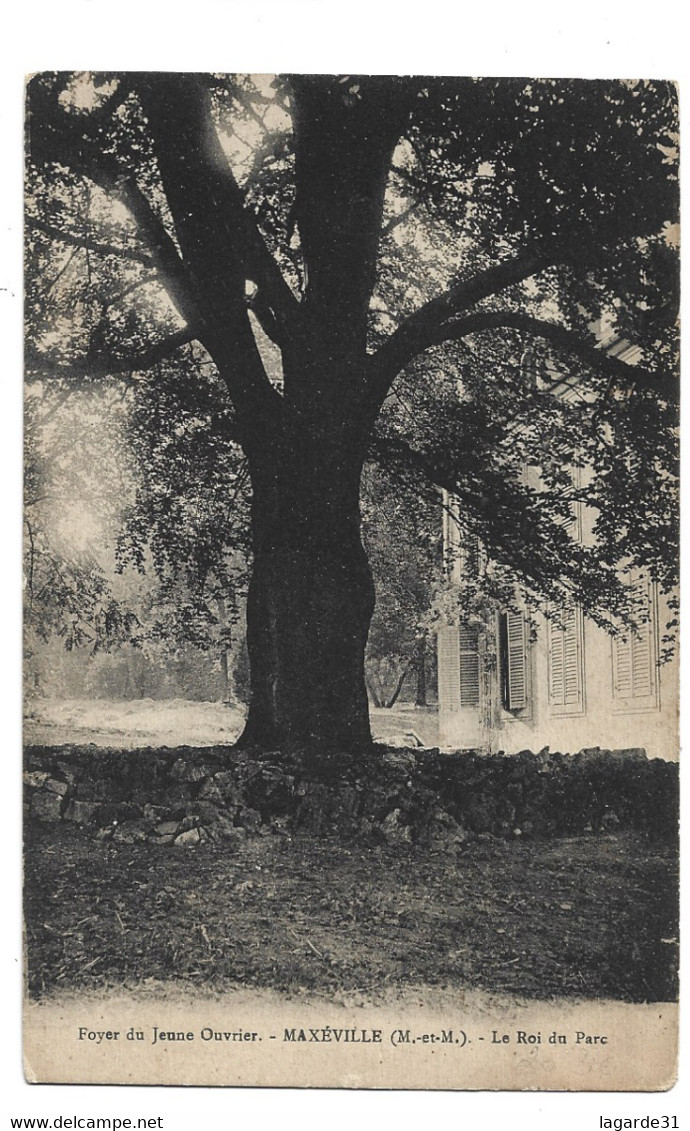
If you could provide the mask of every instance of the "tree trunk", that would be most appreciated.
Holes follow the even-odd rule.
[[[251,695],[247,723],[239,743],[275,747],[298,746],[314,752],[318,763],[340,752],[368,749],[371,739],[364,671],[364,652],[374,604],[373,580],[360,535],[359,488],[362,460],[333,439],[313,438],[304,432],[289,434],[277,427],[261,444],[248,444],[253,496],[252,508],[253,572],[247,602],[247,640],[251,677]]]
[[[229,667],[228,659],[229,649],[222,646],[220,654],[221,690],[221,701],[227,705],[230,701],[230,690]]]
[[[384,705],[389,709],[393,708],[399,697],[405,680],[412,665],[412,661],[409,661],[404,667],[400,675],[395,689],[389,701]]]
[[[427,707],[426,659],[426,632],[420,638],[418,644],[416,658],[416,696],[415,705],[418,707]]]
[[[377,708],[382,708],[382,703],[379,694],[375,687],[371,678],[365,671],[365,684],[374,707]]]

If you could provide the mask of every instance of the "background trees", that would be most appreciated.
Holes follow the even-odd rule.
[[[38,279],[52,279],[50,293],[28,304],[30,376],[69,387],[126,381],[137,404],[155,388],[148,431],[163,438],[154,457],[176,483],[217,470],[228,500],[238,477],[233,445],[241,447],[251,483],[252,572],[247,623],[253,687],[246,740],[356,744],[368,739],[362,658],[374,601],[370,575],[360,542],[359,480],[366,458],[382,463],[401,488],[446,489],[459,498],[465,524],[500,568],[487,581],[501,596],[517,581],[536,602],[569,592],[602,624],[626,612],[627,594],[618,577],[621,563],[645,569],[667,590],[675,573],[676,106],[674,89],[666,83],[292,77],[270,83],[240,76],[44,75],[33,80],[30,93],[31,231]],[[212,566],[185,541],[180,512],[165,490],[141,503],[152,522],[176,534],[153,555],[160,574],[177,584],[188,569],[210,586],[227,584],[234,551],[233,514],[210,492],[193,545],[218,547],[215,522],[220,520],[226,539]],[[563,522],[576,495],[567,468],[587,465],[593,472],[577,496],[598,514],[593,547],[575,546]],[[604,353],[600,327],[639,347],[635,366]],[[127,553],[137,555],[136,521],[131,520]],[[539,491],[524,481],[524,466],[536,469]],[[572,397],[555,396],[569,383]]]

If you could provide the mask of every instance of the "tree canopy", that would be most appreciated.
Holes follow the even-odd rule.
[[[359,540],[359,481],[364,460],[377,462],[403,488],[437,500],[439,488],[457,498],[464,524],[495,566],[482,581],[501,600],[517,583],[535,602],[574,596],[602,624],[630,610],[620,568],[644,570],[670,592],[677,564],[677,111],[675,87],[666,82],[290,76],[270,80],[245,76],[44,73],[29,83],[27,362],[28,378],[58,392],[125,387],[132,406],[132,443],[149,483],[131,514],[122,552],[136,558],[146,544],[161,575],[228,586],[250,506],[253,567],[248,623],[253,692],[248,731],[251,738],[364,739],[362,659],[373,600]],[[566,521],[575,500],[595,514],[593,545],[575,544]],[[571,469],[588,469],[575,485]]]

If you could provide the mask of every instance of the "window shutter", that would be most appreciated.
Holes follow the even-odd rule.
[[[479,707],[480,695],[479,651],[478,642],[478,631],[471,627],[461,626],[459,630],[459,671],[460,703],[463,708]]]
[[[438,635],[438,673],[439,705],[441,712],[458,711],[460,704],[460,658],[459,631],[457,627],[446,626],[440,629]]]
[[[632,676],[632,652],[630,638],[615,637],[614,642],[614,692],[617,698],[629,698],[632,694],[633,681]]]
[[[574,607],[567,610],[565,626],[562,631],[564,659],[564,704],[569,705],[576,705],[580,697],[580,680],[578,646],[576,617]]]
[[[581,611],[575,606],[570,606],[562,611],[561,626],[549,622],[548,628],[549,690],[549,699],[552,707],[577,709],[583,706],[582,668],[582,634]]]
[[[653,691],[652,644],[651,624],[647,623],[641,630],[632,637],[631,645],[632,657],[632,668],[633,698],[639,698],[648,697]]]
[[[554,626],[549,623],[548,629],[549,639],[549,697],[553,705],[565,705],[565,678],[564,671],[565,667],[564,656],[564,631]]]
[[[613,677],[613,699],[622,701],[630,709],[648,709],[658,705],[658,673],[656,663],[656,647],[657,619],[654,588],[650,584],[647,589],[648,605],[648,620],[641,624],[638,631],[627,636],[616,636],[612,643]]]
[[[614,689],[617,698],[630,699],[645,699],[654,693],[655,687],[652,648],[652,636],[651,625],[647,624],[631,637],[616,638],[614,642]]]
[[[507,645],[508,661],[508,705],[510,710],[524,709],[527,702],[527,677],[525,627],[523,614],[509,611],[506,615]]]

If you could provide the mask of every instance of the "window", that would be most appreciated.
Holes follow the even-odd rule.
[[[453,712],[459,710],[460,700],[460,682],[459,639],[458,628],[448,626],[440,629],[438,635],[438,684],[439,708],[441,712]]]
[[[576,605],[570,605],[563,610],[558,621],[549,621],[547,627],[548,679],[549,703],[552,715],[576,715],[584,712],[584,630],[582,610]]]
[[[478,629],[470,624],[457,627],[446,627],[441,629],[438,636],[439,678],[439,707],[442,712],[471,708],[478,708],[480,701],[480,657]]]
[[[575,498],[570,504],[570,514],[562,523],[563,527],[575,542],[582,543],[583,539],[583,517],[582,513],[583,509],[582,502]],[[577,493],[580,489],[582,485],[582,470],[578,467],[572,467],[570,470],[570,476],[572,489]]]
[[[463,708],[479,706],[480,692],[479,644],[477,628],[471,626],[460,626],[459,632],[460,682],[460,703]]]
[[[658,619],[654,586],[650,583],[645,588],[643,596],[647,608],[643,613],[644,619],[636,632],[614,637],[612,641],[612,666],[613,696],[616,708],[622,710],[645,710],[657,708],[659,700],[659,687],[657,657],[657,631]]]
[[[511,711],[524,711],[528,705],[529,681],[528,658],[525,618],[521,612],[507,611],[501,615],[499,623],[499,638],[501,693],[501,699],[504,709]]]

